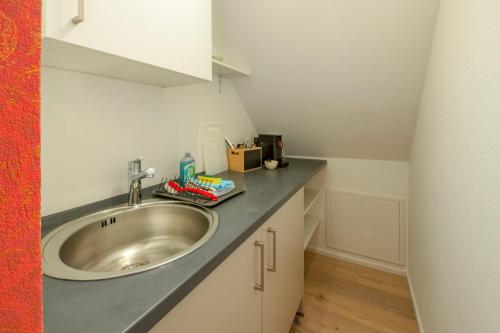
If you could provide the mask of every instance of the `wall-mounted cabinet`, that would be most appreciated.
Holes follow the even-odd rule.
[[[160,86],[169,86],[208,81],[212,79],[212,31],[211,0],[155,1],[140,2],[129,0],[43,0],[43,25],[42,64],[48,66]]]

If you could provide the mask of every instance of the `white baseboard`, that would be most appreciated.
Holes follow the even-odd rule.
[[[408,275],[405,267],[401,267],[388,263],[381,262],[376,260],[342,252],[331,249],[327,249],[314,247],[311,246],[306,249],[311,252],[342,260],[356,264],[398,275],[404,276]]]
[[[420,314],[420,312],[414,290],[410,274],[408,271],[407,278],[409,287],[413,304],[414,309],[416,316],[418,326],[419,330],[420,333],[424,333],[424,330]]]

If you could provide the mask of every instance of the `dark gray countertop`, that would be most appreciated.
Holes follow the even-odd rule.
[[[260,170],[243,175],[231,172],[222,174],[223,177],[234,179],[237,183],[245,183],[246,192],[215,207],[220,219],[218,230],[208,242],[190,254],[160,268],[134,275],[107,280],[93,281],[72,281],[60,280],[44,276],[43,281],[44,323],[44,333],[98,333],[147,332],[257,229],[285,202],[311,178],[327,164],[324,160],[290,159],[290,166],[276,171]],[[96,204],[49,216],[43,218],[44,233],[60,224],[80,216],[121,203],[125,202],[126,196],[120,196]]]

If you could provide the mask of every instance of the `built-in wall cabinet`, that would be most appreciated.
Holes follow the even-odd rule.
[[[303,297],[304,285],[304,266],[303,249],[304,227],[304,192],[302,188],[277,211],[202,282],[161,320],[151,329],[149,333],[166,333],[170,332],[183,333],[203,332],[210,333],[288,333]]]
[[[328,248],[384,262],[401,266],[405,264],[404,247],[405,243],[405,203],[404,199],[378,195],[350,192],[335,190],[328,190],[329,223],[326,238],[326,244]]]
[[[304,245],[311,251],[399,274],[405,274],[406,230],[406,198],[394,196],[384,194],[364,193],[351,190],[328,187],[327,170],[323,170],[306,184],[305,206],[306,208]]]
[[[212,81],[213,75],[230,78],[250,75],[250,71],[239,69],[225,62],[212,59],[212,10],[211,0],[154,1],[110,0],[43,0],[42,33],[42,64],[46,66],[164,87]]]
[[[43,65],[161,86],[169,86],[208,81],[212,79],[212,13],[210,0],[154,1],[109,0],[43,0],[42,63]]]

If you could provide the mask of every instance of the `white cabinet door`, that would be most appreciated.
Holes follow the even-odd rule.
[[[262,329],[262,301],[263,293],[255,289],[255,283],[261,283],[261,248],[255,245],[256,240],[262,242],[262,228],[260,228],[251,236],[182,301],[173,309],[152,329],[149,333],[192,333],[196,332],[211,333],[260,333]]]
[[[266,254],[266,266],[267,266],[263,304],[263,333],[288,333],[303,296],[304,286],[304,261],[303,252],[304,224],[304,192],[302,188],[276,212],[263,226]]]
[[[44,0],[44,37],[96,51],[130,60],[208,80],[212,79],[211,58],[211,0],[164,0],[160,1],[146,0],[84,0],[84,21],[77,24],[72,23],[72,18],[78,14],[78,0]]]
[[[330,212],[329,213],[327,246],[333,249],[401,265],[404,265],[405,213],[404,200],[400,199],[374,195],[329,190],[328,196]]]
[[[304,192],[302,188],[288,201],[260,228],[251,236],[246,241],[183,300],[162,319],[149,333],[191,333],[195,332],[212,333],[288,333],[303,296],[304,286],[303,236],[303,202]],[[256,284],[263,284],[263,290],[256,290]],[[263,263],[260,259],[264,255]],[[260,242],[261,246],[255,242]]]

